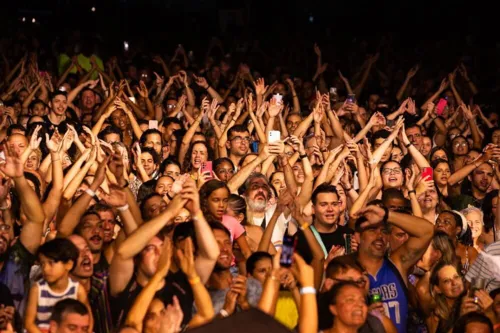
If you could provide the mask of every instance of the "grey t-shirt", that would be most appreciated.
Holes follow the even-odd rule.
[[[261,283],[257,280],[251,277],[247,278],[247,299],[249,303],[252,307],[256,307],[260,299],[262,292],[262,287]],[[219,313],[223,307],[225,302],[226,294],[231,289],[228,288],[224,289],[208,289],[209,294],[210,294],[215,313]],[[240,310],[237,305],[236,312]]]

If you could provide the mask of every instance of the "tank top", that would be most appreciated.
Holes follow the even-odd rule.
[[[77,299],[79,283],[69,278],[69,282],[66,290],[60,293],[57,293],[51,290],[47,282],[44,279],[37,283],[39,292],[38,297],[36,323],[39,328],[42,332],[49,332],[49,322],[52,312],[54,306],[58,301],[69,298],[73,299]]]
[[[385,312],[388,317],[389,317],[396,327],[399,333],[407,333],[408,301],[407,288],[399,272],[392,262],[389,259],[385,258],[382,266],[374,277],[369,273],[370,287],[369,295],[376,294],[381,295]]]

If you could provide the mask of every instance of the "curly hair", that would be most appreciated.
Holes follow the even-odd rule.
[[[185,173],[192,171],[193,166],[191,162],[191,156],[195,145],[200,144],[204,145],[207,150],[207,160],[210,160],[210,151],[208,146],[206,142],[204,141],[195,141],[190,144],[188,151],[187,149],[187,151],[182,164],[182,172]]]

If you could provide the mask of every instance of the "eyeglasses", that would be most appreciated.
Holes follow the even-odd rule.
[[[2,232],[9,231],[11,228],[11,226],[6,224],[1,224],[0,227],[0,232]]]
[[[248,143],[252,142],[250,137],[245,137],[237,136],[230,139],[230,141],[232,141],[239,142],[244,141]]]
[[[360,278],[357,280],[346,280],[333,278],[331,279],[337,282],[347,282],[354,283],[360,287],[361,288],[362,288],[366,285],[366,281],[367,282],[365,278]]]
[[[402,174],[402,169],[400,168],[384,168],[382,171],[382,172],[384,175],[395,174],[397,175]]]
[[[469,144],[466,142],[458,142],[453,145],[456,147],[461,147],[459,146],[465,147]]]
[[[167,109],[172,109],[176,107],[176,104],[169,104],[165,107],[167,107]]]

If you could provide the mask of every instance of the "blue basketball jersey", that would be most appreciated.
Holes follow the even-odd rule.
[[[399,333],[403,333],[407,332],[408,303],[407,288],[399,272],[392,262],[389,259],[385,258],[382,266],[375,277],[369,274],[370,286],[370,295],[375,294],[381,295],[385,312],[388,317],[389,317],[396,327]]]

